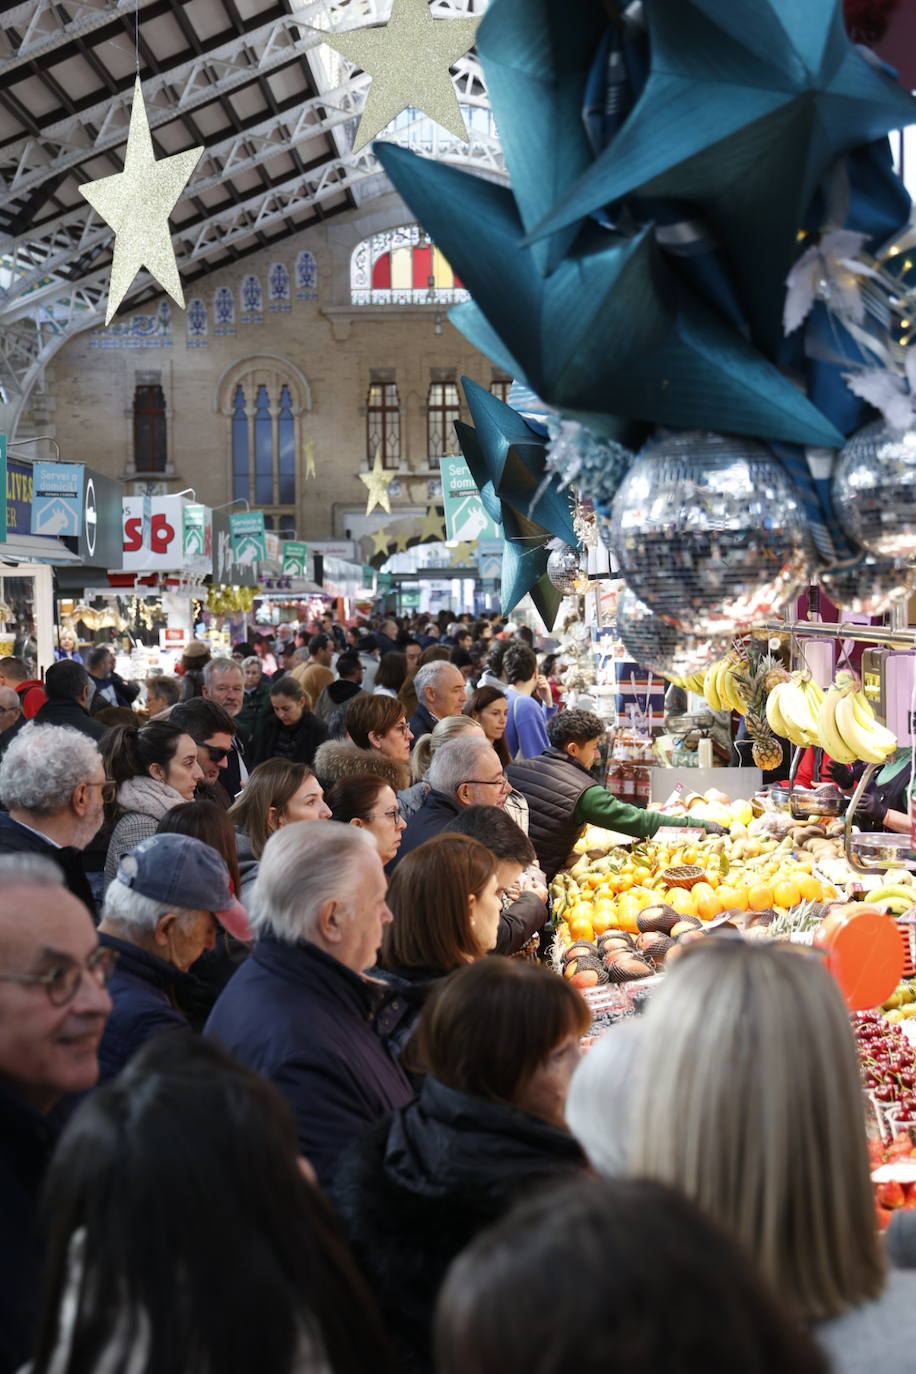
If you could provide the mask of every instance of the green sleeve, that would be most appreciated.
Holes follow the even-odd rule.
[[[574,818],[579,825],[590,824],[643,839],[651,838],[661,826],[705,828],[702,822],[688,817],[673,817],[649,810],[644,810],[618,800],[604,787],[596,785],[584,791],[575,807]]]

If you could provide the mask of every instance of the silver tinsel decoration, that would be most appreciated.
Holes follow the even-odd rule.
[[[618,595],[616,613],[617,633],[632,659],[639,665],[653,669],[667,677],[683,678],[703,670],[727,651],[729,641],[698,638],[684,634],[660,619],[628,588],[624,587]]]
[[[579,573],[579,551],[570,545],[560,544],[559,547],[553,547],[548,557],[546,568],[547,575],[554,586],[565,595],[573,590]]]
[[[601,438],[577,421],[548,415],[546,421],[551,441],[546,450],[545,471],[558,476],[561,489],[574,482],[581,499],[591,501],[600,516],[606,516],[620,483],[633,460],[633,454],[614,440]]]
[[[817,580],[823,591],[836,606],[850,613],[872,616],[882,615],[898,600],[907,595],[916,587],[916,567],[899,561],[875,558],[870,554],[860,552],[857,556],[818,571]]]
[[[639,454],[620,487],[612,507],[609,544],[629,587],[654,613],[678,630],[705,640],[727,637],[775,614],[808,584],[813,555],[802,504],[784,469],[761,443],[747,438],[700,431],[686,431],[660,435]]]
[[[885,420],[877,420],[867,425],[850,438],[838,457],[833,475],[832,498],[837,518],[844,531],[854,543],[879,558],[900,560],[916,557],[916,429],[901,431],[892,429]]]

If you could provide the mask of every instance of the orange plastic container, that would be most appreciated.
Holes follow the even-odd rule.
[[[899,930],[892,918],[869,907],[858,904],[846,904],[832,910],[814,933],[813,946],[825,952],[829,969],[839,984],[847,1005],[853,1011],[870,1010],[879,1006],[891,996],[901,979],[904,966],[904,950]]]

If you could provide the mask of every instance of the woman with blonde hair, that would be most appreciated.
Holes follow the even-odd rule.
[[[791,946],[712,938],[688,949],[652,1000],[642,1028],[638,1081],[633,1106],[629,1172],[675,1185],[743,1244],[782,1306],[812,1325],[837,1374],[863,1374],[877,1362],[907,1366],[916,1337],[916,1273],[888,1270],[877,1230],[866,1140],[861,1077],[848,1012],[836,983],[818,957]]]
[[[308,709],[312,711],[319,695],[331,682],[335,681],[335,674],[331,669],[317,663],[297,664],[290,672],[289,676],[296,680],[303,689],[308,699]]]

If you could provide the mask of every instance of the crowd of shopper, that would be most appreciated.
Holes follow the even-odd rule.
[[[649,836],[662,818],[614,801],[592,772],[602,720],[556,701],[525,639],[492,639],[493,624],[379,622],[344,629],[328,619],[309,634],[243,644],[232,658],[190,654],[177,680],[152,678],[129,721],[103,728],[94,681],[118,691],[112,663],[65,652],[40,684],[0,660],[0,745],[0,957],[0,1374],[101,1374],[251,1374],[422,1374],[635,1371],[864,1374],[876,1359],[904,1369],[916,1331],[916,1273],[891,1267],[874,1227],[859,1076],[846,1009],[826,970],[813,956],[716,937],[685,951],[642,1017],[608,1031],[583,1060],[590,1013],[579,993],[535,956],[548,935],[547,885],[586,820]]]

